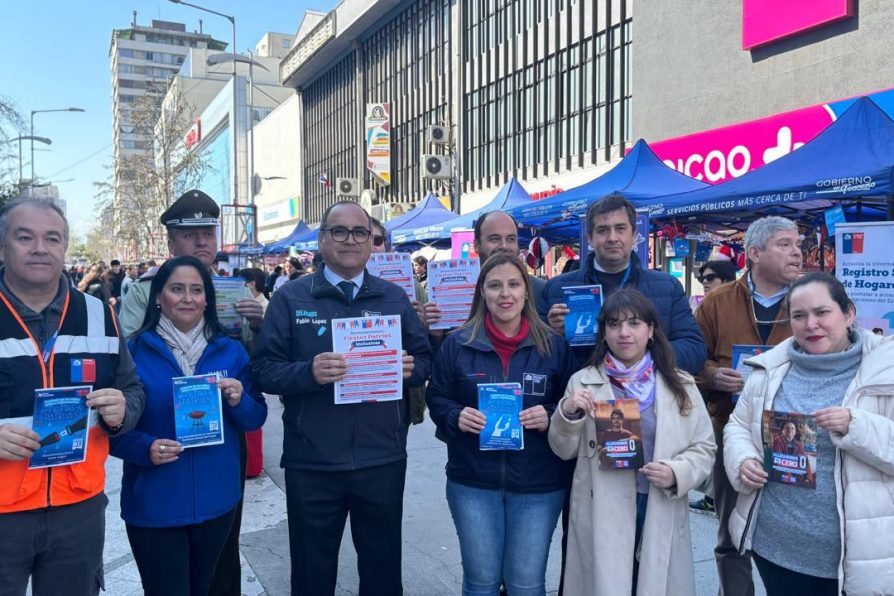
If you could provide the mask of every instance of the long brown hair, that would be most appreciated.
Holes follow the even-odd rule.
[[[629,318],[635,318],[653,327],[653,336],[648,346],[655,368],[661,375],[673,394],[681,415],[688,415],[693,408],[676,366],[676,361],[672,346],[662,331],[658,314],[651,302],[640,292],[631,288],[616,291],[607,297],[598,315],[598,338],[603,338],[597,344],[591,357],[584,366],[601,367],[606,354],[611,352],[605,339],[607,324],[623,321]]]
[[[510,264],[517,269],[525,285],[525,294],[526,298],[522,313],[522,317],[526,318],[529,326],[529,334],[541,356],[547,356],[550,352],[550,335],[555,332],[541,321],[536,311],[535,301],[529,276],[518,256],[501,253],[497,253],[486,260],[481,269],[476,285],[469,318],[460,329],[471,331],[469,343],[481,332],[487,312],[487,308],[483,295],[483,288],[486,277],[495,268],[506,264]]]

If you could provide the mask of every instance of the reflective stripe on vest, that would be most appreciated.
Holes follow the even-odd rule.
[[[105,479],[105,464],[109,450],[108,434],[97,424],[88,431],[87,461],[78,464],[33,470],[28,470],[28,460],[17,462],[0,460],[0,514],[77,503],[92,497],[103,491]],[[28,338],[11,338],[0,341],[0,358],[32,358],[39,362],[44,387],[54,387],[54,364],[56,355],[80,354],[116,358],[120,347],[120,341],[110,308],[94,297],[83,294],[86,326],[86,335],[73,335],[70,328],[66,335],[58,335],[52,351],[45,362],[31,333],[5,296],[0,292],[1,308],[7,308]],[[75,290],[69,290],[58,328],[63,327],[70,307],[81,308],[81,300],[70,300]],[[106,327],[115,329],[116,337],[106,335]]]

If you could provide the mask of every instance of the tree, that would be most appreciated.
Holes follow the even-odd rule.
[[[122,155],[110,169],[112,173],[108,180],[94,183],[97,193],[97,214],[111,207],[113,236],[123,253],[130,252],[133,258],[162,256],[166,254],[164,232],[158,218],[170,205],[181,189],[196,186],[210,166],[207,160],[200,152],[187,150],[183,141],[193,123],[195,108],[185,99],[177,86],[173,85],[164,97],[160,92],[161,87],[147,89],[147,93],[135,100],[129,113],[126,133],[136,135],[145,150]]]
[[[18,195],[23,187],[22,182],[18,176],[18,146],[10,140],[23,134],[24,126],[24,121],[12,100],[4,96],[0,96],[0,205],[2,205],[5,201]]]

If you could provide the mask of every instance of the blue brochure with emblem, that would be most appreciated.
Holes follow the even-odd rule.
[[[224,432],[222,402],[217,373],[185,377],[176,377],[172,379],[173,391],[173,402],[175,421],[175,439],[185,448],[220,444],[224,442]]]
[[[585,286],[571,286],[563,288],[564,301],[570,312],[564,316],[565,337],[570,346],[596,345],[597,318],[602,305],[602,285],[587,285]]]
[[[478,408],[486,417],[485,427],[479,435],[479,450],[524,450],[524,434],[520,419],[523,402],[523,393],[521,383],[494,383],[492,384],[478,384]]]
[[[87,453],[88,435],[91,424],[91,412],[86,403],[86,397],[92,390],[92,386],[77,386],[57,388],[36,389],[32,425],[32,430],[39,435],[40,448],[34,452],[29,462],[30,469],[68,465],[85,461]]]

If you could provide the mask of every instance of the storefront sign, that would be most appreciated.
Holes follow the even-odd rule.
[[[298,216],[298,209],[300,198],[296,197],[259,209],[259,225],[266,225],[296,219]]]
[[[856,305],[857,314],[856,321],[858,327],[869,329],[881,329],[885,335],[891,335],[894,330],[894,257],[890,248],[894,245],[894,222],[873,222],[869,223],[839,223],[836,227],[836,276],[844,285],[849,295]]]
[[[742,33],[742,47],[746,50],[842,20],[853,17],[855,13],[855,0],[743,0]]]
[[[548,190],[532,193],[530,195],[532,200],[536,201],[551,197],[559,194],[565,190],[561,188],[558,188],[554,185]]]
[[[187,133],[184,140],[184,144],[187,150],[189,150],[195,145],[202,141],[201,119],[197,118]]]
[[[649,144],[651,148],[669,167],[699,180],[714,184],[737,177],[790,153],[815,137],[853,103],[853,98],[813,106],[733,125],[695,133]],[[894,113],[894,88],[867,95],[874,101],[890,116]]]
[[[391,178],[391,150],[390,143],[391,139],[390,104],[386,103],[367,104],[366,121],[366,148],[367,168],[381,185],[389,185]]]

